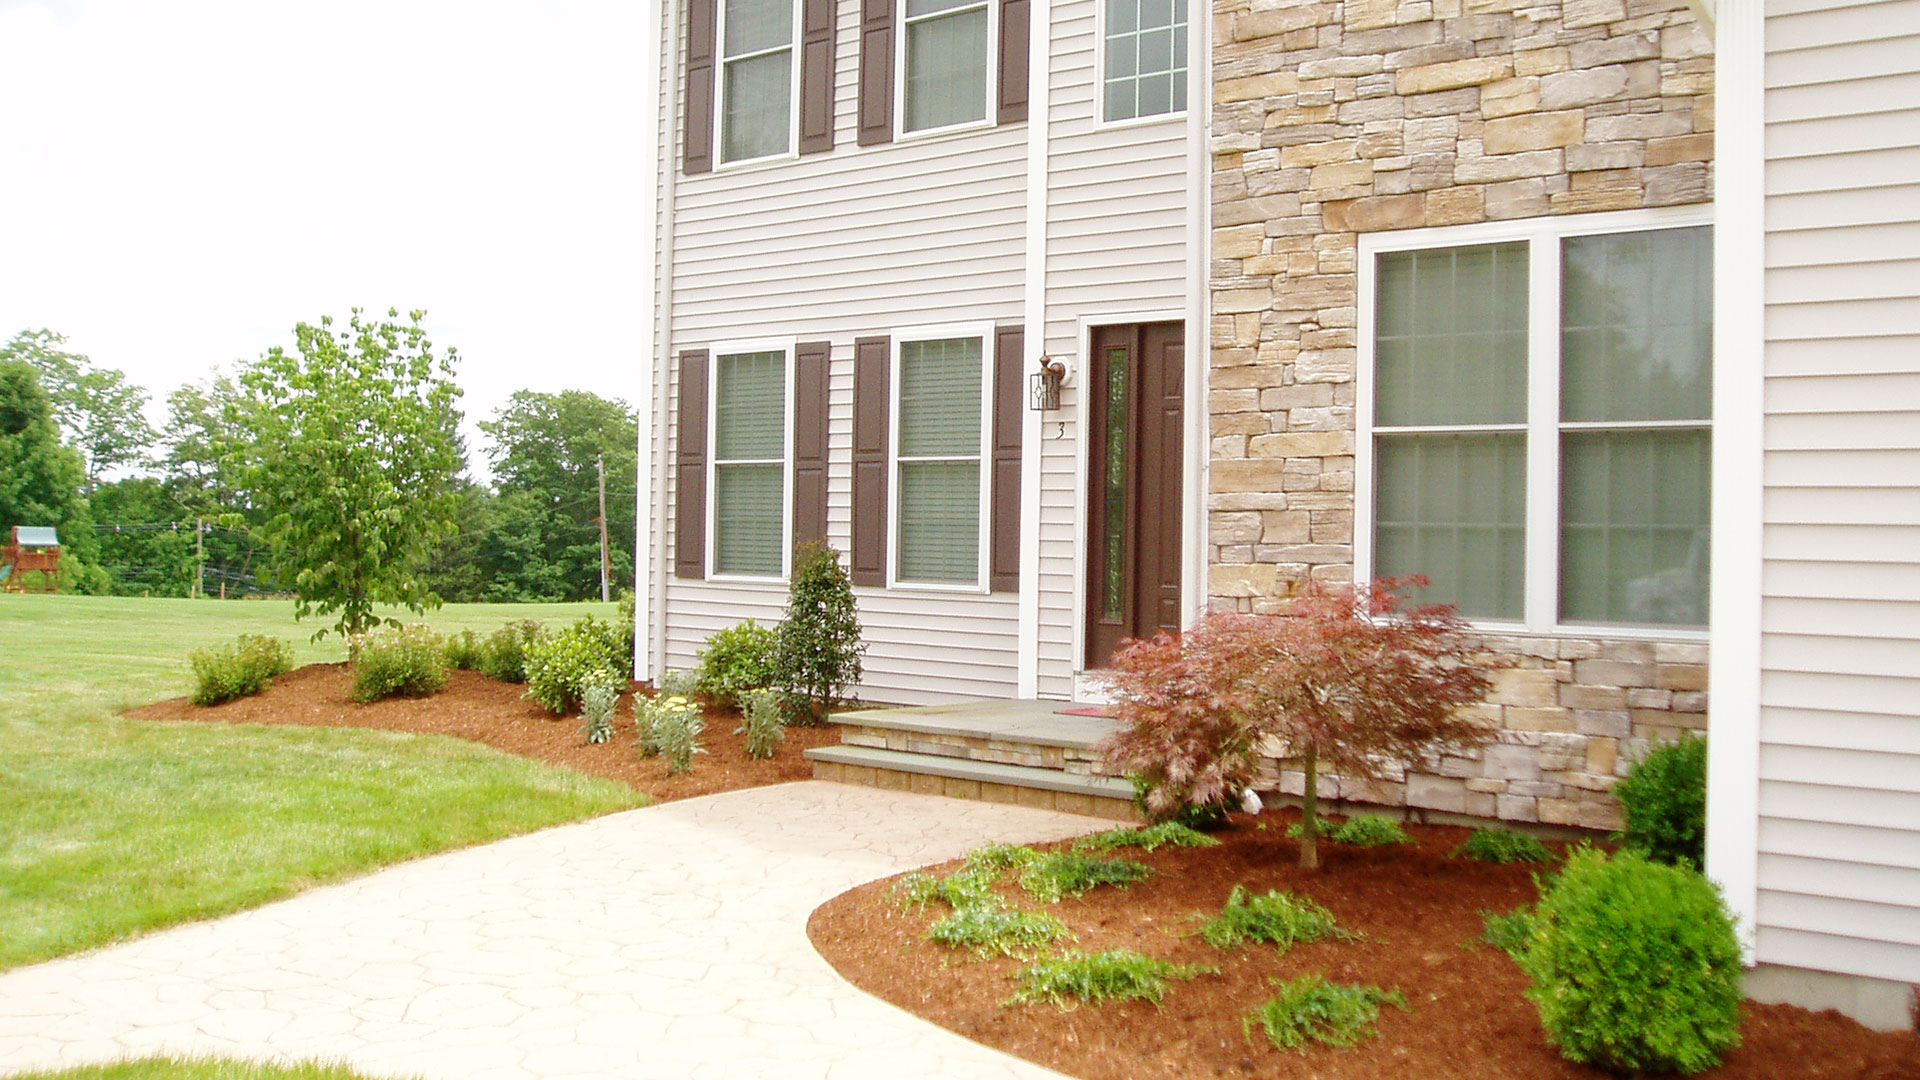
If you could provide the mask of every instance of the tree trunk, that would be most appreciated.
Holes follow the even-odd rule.
[[[1318,831],[1317,755],[1309,750],[1304,759],[1304,773],[1302,837],[1299,866],[1305,869],[1317,869],[1319,865],[1317,850]]]

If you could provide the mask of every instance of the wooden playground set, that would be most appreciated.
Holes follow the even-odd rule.
[[[28,592],[26,574],[39,574],[39,591],[52,593],[58,590],[60,549],[57,533],[53,527],[16,525],[12,529],[11,543],[0,549],[0,592]]]

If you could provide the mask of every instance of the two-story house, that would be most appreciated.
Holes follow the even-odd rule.
[[[793,543],[824,538],[849,559],[868,645],[864,698],[905,703],[1020,697],[1075,699],[1121,638],[1184,625],[1208,607],[1275,611],[1296,581],[1424,572],[1511,661],[1481,712],[1500,734],[1484,752],[1423,762],[1385,780],[1326,777],[1324,795],[1429,811],[1603,829],[1619,820],[1608,790],[1651,741],[1713,724],[1710,865],[1753,939],[1757,992],[1897,1024],[1920,963],[1920,360],[1920,1],[1602,0],[1220,0],[1205,14],[1165,0],[657,0],[656,99],[647,102],[657,287],[638,328],[645,371],[639,653],[644,674],[689,665],[708,634],[744,619],[777,619]],[[1065,375],[1056,399],[1037,383],[1045,367]]]

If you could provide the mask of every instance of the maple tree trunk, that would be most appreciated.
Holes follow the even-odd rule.
[[[1317,869],[1319,865],[1317,850],[1318,824],[1317,769],[1317,755],[1310,751],[1304,757],[1304,773],[1302,837],[1299,866],[1306,869]]]

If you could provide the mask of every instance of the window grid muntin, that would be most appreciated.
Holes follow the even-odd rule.
[[[1104,0],[1100,8],[1103,17],[1100,97],[1103,121],[1115,123],[1179,114],[1187,109],[1188,47],[1188,0]],[[1152,86],[1156,99],[1151,108],[1143,106],[1142,88]],[[1141,58],[1150,52],[1165,60],[1148,69]],[[1164,15],[1149,22],[1147,8],[1163,9]]]

